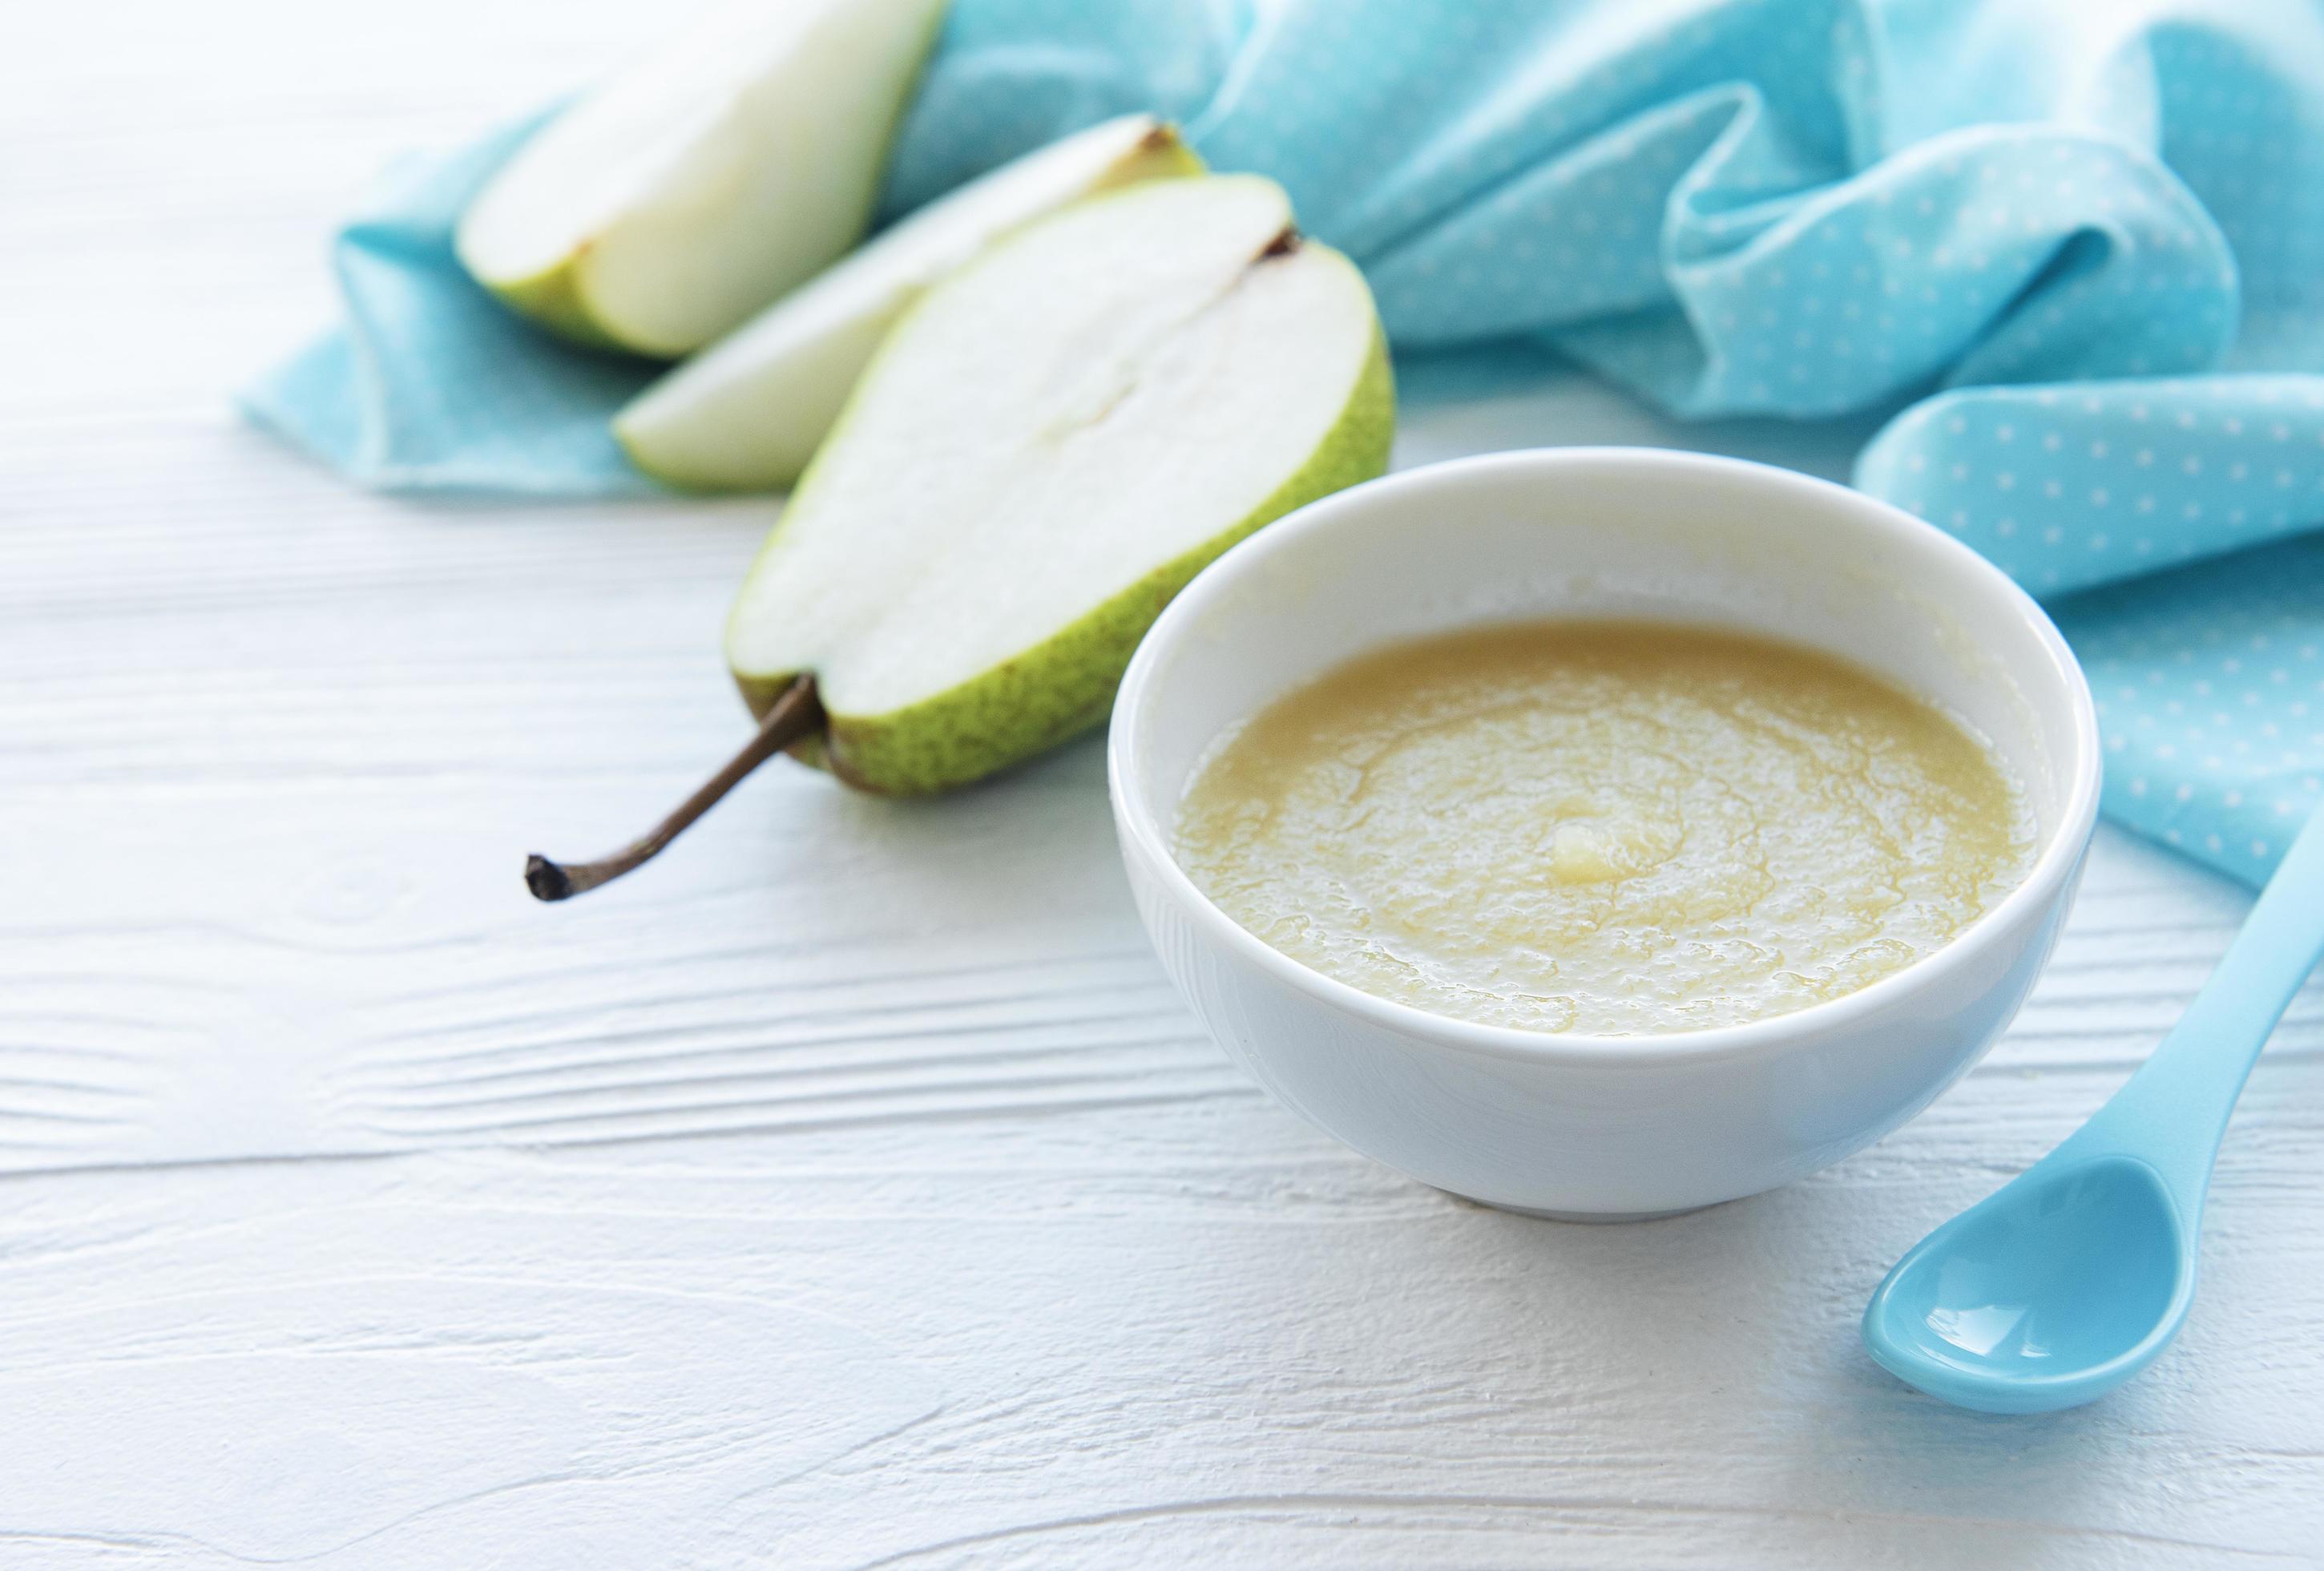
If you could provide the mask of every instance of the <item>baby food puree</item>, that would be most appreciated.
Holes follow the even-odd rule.
[[[1932,706],[1831,656],[1756,637],[1665,623],[1558,622],[1487,627],[1382,648],[1271,705],[1213,750],[1182,802],[1175,850],[1197,885],[1235,920],[1280,951],[1365,992],[1443,1014],[1502,1026],[1614,1035],[1690,1030],[1761,1019],[1846,994],[1942,946],[2022,879],[2033,861],[2035,827],[2019,790],[1986,744]]]

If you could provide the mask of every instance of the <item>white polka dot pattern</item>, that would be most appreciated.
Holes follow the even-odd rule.
[[[2072,597],[2057,607],[2058,620],[2085,664],[2098,704],[2107,752],[2104,808],[2109,816],[2253,883],[2263,881],[2308,814],[2324,803],[2324,537],[2312,536],[2272,549],[2226,556],[2168,576],[2140,578]]]
[[[2117,381],[2071,387],[1983,388],[1942,394],[1914,405],[1884,429],[1858,459],[1856,483],[1952,531],[2045,597],[2278,539],[2324,520],[2324,375],[2227,374],[2154,381]]]

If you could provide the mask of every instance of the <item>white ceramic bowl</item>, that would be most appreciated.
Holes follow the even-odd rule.
[[[2079,666],[2043,611],[1996,568],[1943,532],[1866,495],[1785,470],[1699,455],[1621,448],[1497,454],[1407,472],[1338,494],[1277,522],[1226,553],[1175,600],[1145,640],[1121,686],[1110,735],[1110,781],[1120,840],[1138,904],[1167,970],[1222,1048],[1286,1105],[1361,1151],[1433,1185],[1501,1207],[1596,1220],[1665,1214],[1752,1194],[1796,1178],[1866,1146],[1924,1107],[1982,1054],[2018,1009],[2055,942],[2093,829],[2100,769],[2093,703]],[[1657,617],[1759,631],[1839,653],[1943,705],[1989,737],[2028,788],[2041,848],[2027,880],[1937,953],[1849,996],[1769,1020],[1697,1032],[1616,1039],[1542,1033],[1459,1021],[1364,993],[1271,949],[1214,907],[1172,859],[1168,841],[1190,776],[1224,732],[1287,690],[1380,643],[1479,623],[1556,615]]]

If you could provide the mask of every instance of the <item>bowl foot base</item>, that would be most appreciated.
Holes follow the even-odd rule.
[[[1490,1202],[1447,1190],[1443,1192],[1469,1204],[1533,1218],[1569,1223],[1604,1224],[1653,1221],[1691,1214],[1709,1206],[1685,1206],[1664,1210],[1623,1213],[1578,1212],[1536,1208]]]

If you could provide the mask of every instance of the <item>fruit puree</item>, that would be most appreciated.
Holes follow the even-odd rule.
[[[1213,748],[1185,798],[1176,835],[1177,856],[1200,888],[1239,924],[1286,955],[1362,991],[1443,1015],[1529,1030],[1614,1035],[1685,1031],[1775,1016],[1858,990],[1939,947],[2020,881],[2031,864],[2034,829],[2021,792],[1990,748],[1936,707],[1831,656],[1756,637],[1665,623],[1556,622],[1477,628],[1371,652],[1273,704]]]

